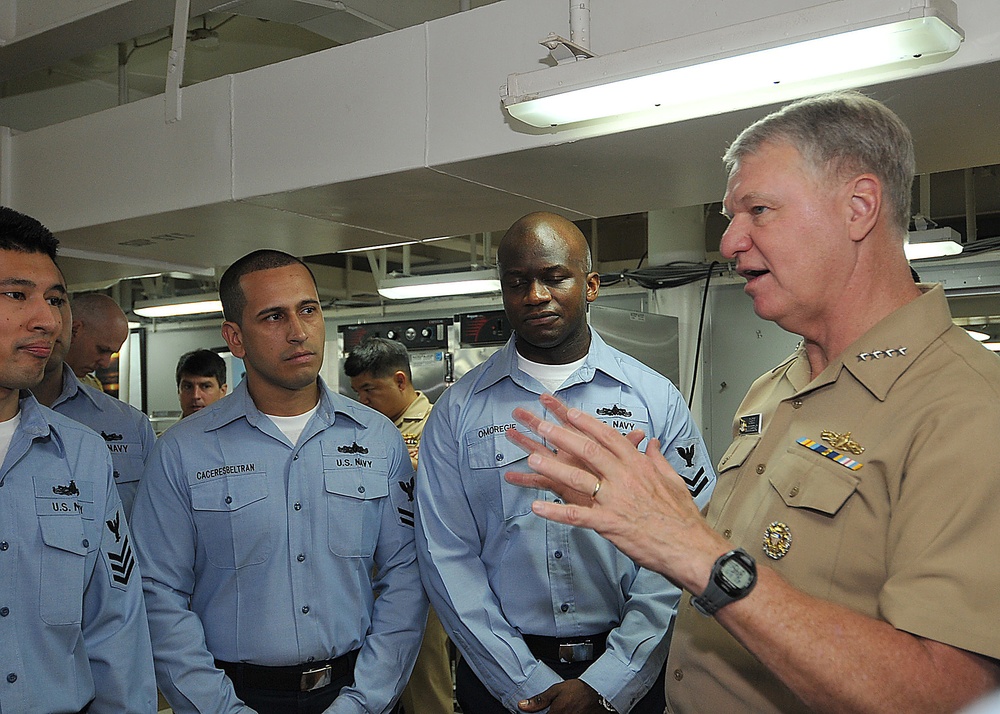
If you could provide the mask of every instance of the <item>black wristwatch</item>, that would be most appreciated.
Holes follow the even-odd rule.
[[[721,608],[748,595],[756,584],[757,574],[755,561],[744,549],[738,548],[719,557],[713,566],[708,584],[703,593],[692,598],[692,603],[704,616],[712,616]]]

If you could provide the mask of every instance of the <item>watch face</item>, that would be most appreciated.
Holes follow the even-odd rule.
[[[734,558],[732,558],[723,563],[719,573],[721,577],[720,587],[729,594],[742,590],[750,586],[753,581],[753,574],[748,570],[744,564]]]

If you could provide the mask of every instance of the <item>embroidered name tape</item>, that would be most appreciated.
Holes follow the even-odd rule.
[[[808,438],[804,437],[796,441],[807,448],[848,468],[854,472],[862,468],[863,464],[845,455],[840,453],[825,445]]]

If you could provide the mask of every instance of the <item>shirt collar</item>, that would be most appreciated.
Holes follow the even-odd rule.
[[[893,385],[925,349],[953,325],[942,285],[921,284],[921,296],[899,308],[883,319],[853,343],[835,360],[831,362],[814,381],[808,381],[809,367],[804,348],[800,345],[785,374],[797,392],[807,388],[813,389],[835,381],[843,370],[850,372],[872,395],[881,401],[885,399]]]
[[[76,376],[68,364],[64,362],[62,366],[62,389],[60,394],[54,402],[53,407],[57,406],[62,403],[73,399],[79,394],[100,411],[104,411],[104,407],[96,397],[86,389],[81,381]]]
[[[566,385],[592,381],[596,371],[601,371],[617,381],[627,386],[631,385],[615,353],[596,331],[590,329],[591,343],[583,365],[567,380]],[[516,335],[512,335],[508,341],[488,364],[482,378],[476,388],[476,393],[484,390],[505,378],[509,378],[521,387],[534,392],[538,392],[538,383],[518,367],[516,347],[515,348]]]
[[[395,422],[397,427],[406,421],[420,421],[424,419],[431,407],[429,400],[423,392],[417,391],[417,396]]]
[[[31,393],[26,390],[21,390],[19,399],[20,421],[20,428],[30,439],[49,436],[52,425],[46,417],[43,408]]]
[[[204,427],[205,432],[216,430],[241,418],[245,418],[250,425],[263,430],[271,422],[266,415],[259,410],[253,401],[247,389],[247,380],[244,378],[232,393],[188,419],[205,414],[201,417],[208,420]],[[367,428],[371,420],[368,417],[375,413],[341,395],[333,393],[327,386],[321,377],[318,377],[320,398],[319,405],[315,415],[326,427],[335,423],[337,413],[355,422],[362,428]]]

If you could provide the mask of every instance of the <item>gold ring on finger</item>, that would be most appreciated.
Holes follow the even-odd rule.
[[[592,500],[596,501],[596,498],[601,488],[602,482],[600,479],[598,479],[592,492],[591,497]]]

